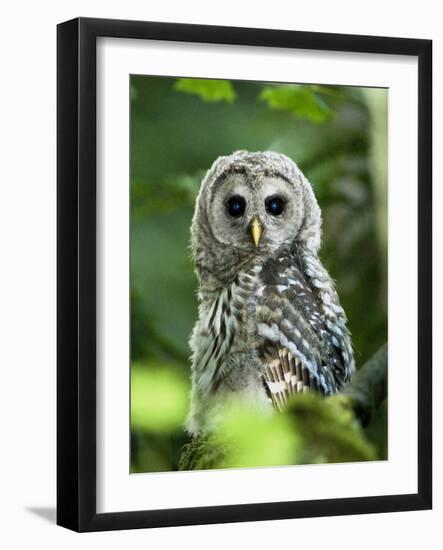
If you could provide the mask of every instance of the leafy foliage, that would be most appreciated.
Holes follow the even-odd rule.
[[[188,406],[189,381],[176,363],[147,360],[141,362],[132,362],[131,367],[131,473],[150,471],[166,471],[178,468],[178,460],[182,447],[186,440],[183,430],[183,424]]]
[[[187,395],[188,387],[184,378],[178,374],[172,365],[168,364],[152,363],[145,365],[138,363],[133,363],[131,367],[131,425],[136,429],[143,429],[156,432],[170,432],[176,430],[180,430],[184,421],[188,404]]]
[[[314,87],[303,85],[281,85],[277,86],[266,86],[259,95],[259,99],[266,102],[270,108],[280,110],[288,111],[297,117],[306,119],[318,124],[326,121],[332,114],[331,110],[316,91]]]
[[[268,466],[374,460],[387,458],[386,423],[386,408],[380,405],[386,404],[386,397],[388,373],[388,354],[386,344],[359,370],[353,379],[340,394],[325,398],[313,393],[295,394],[283,412],[273,415],[252,408],[250,403],[240,402],[233,397],[214,417],[212,435],[196,438],[184,446],[183,453],[178,466],[182,469],[202,469],[252,466]],[[371,422],[369,428],[362,429],[375,416],[375,422]]]
[[[231,468],[341,462],[374,460],[377,456],[375,449],[367,439],[360,425],[356,419],[346,397],[339,396],[327,399],[311,394],[295,395],[284,412],[272,415],[243,406],[239,403],[229,403],[221,414],[221,420],[215,434],[205,438],[197,438],[186,445],[179,465],[181,469]]]
[[[225,404],[220,415],[222,419],[220,426],[214,439],[221,445],[229,450],[216,466],[231,468],[267,466],[272,465],[289,465],[297,462],[298,437],[296,432],[292,430],[288,417],[284,415],[273,415],[265,414],[261,411],[252,409],[239,402],[232,400]]]
[[[233,86],[231,82],[227,80],[191,79],[193,78],[179,78],[175,84],[175,89],[180,92],[198,95],[203,100],[209,102],[216,102],[223,101],[231,104],[236,98],[236,94]]]

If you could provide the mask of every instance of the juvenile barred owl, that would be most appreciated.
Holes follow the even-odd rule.
[[[311,186],[294,162],[284,155],[271,152],[254,152],[238,151],[229,156],[218,158],[207,173],[197,198],[191,230],[192,248],[199,285],[199,315],[190,340],[192,352],[192,379],[191,408],[187,422],[188,431],[195,435],[209,430],[209,418],[216,418],[217,408],[226,396],[234,392],[257,406],[282,410],[291,394],[312,390],[327,396],[336,392],[350,379],[354,369],[354,360],[345,315],[330,277],[318,258],[321,234],[321,213]]]

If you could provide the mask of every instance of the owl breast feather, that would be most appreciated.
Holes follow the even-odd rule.
[[[204,322],[208,336],[206,349],[200,361],[201,374],[200,385],[212,391],[216,391],[227,375],[230,362],[226,360],[230,354],[248,351],[256,353],[260,359],[264,384],[277,406],[282,408],[290,394],[312,389],[325,394],[333,394],[349,379],[352,365],[349,360],[351,354],[349,336],[345,324],[344,312],[338,302],[338,298],[332,286],[330,294],[325,292],[326,282],[310,278],[302,268],[299,259],[290,252],[275,259],[269,259],[262,265],[256,264],[238,275],[234,281],[219,294],[208,310]]]

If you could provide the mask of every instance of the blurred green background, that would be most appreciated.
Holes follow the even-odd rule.
[[[336,282],[340,298],[349,319],[357,366],[361,366],[387,339],[387,90],[355,87],[258,83],[254,82],[131,76],[131,458],[131,472],[167,471],[177,469],[181,449],[187,438],[183,430],[183,422],[187,411],[190,369],[188,339],[197,315],[196,286],[189,246],[189,231],[196,194],[205,172],[217,157],[241,149],[253,151],[270,150],[285,153],[295,161],[312,183],[323,213],[323,241],[320,258]],[[387,433],[385,405],[363,435],[374,448],[374,458],[385,458]]]

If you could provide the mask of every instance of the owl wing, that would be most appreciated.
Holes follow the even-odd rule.
[[[290,395],[311,389],[326,395],[333,394],[348,381],[353,369],[353,359],[349,333],[346,328],[346,318],[331,280],[318,259],[313,257],[303,258],[294,252],[276,259],[268,260],[261,271],[257,302],[257,330],[263,340],[258,351],[264,363],[264,383],[275,406],[280,410],[284,407]]]

